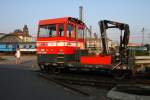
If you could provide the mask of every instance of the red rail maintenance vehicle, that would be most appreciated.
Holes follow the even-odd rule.
[[[106,27],[108,23],[114,25],[114,28],[119,28],[120,30],[124,30],[125,28],[124,27],[126,24],[125,25],[121,23],[113,23],[108,21],[104,21],[100,22],[99,23],[101,30],[102,39],[103,47],[103,52],[102,54],[94,55],[89,54],[86,45],[86,38],[90,32],[89,30],[83,22],[75,18],[70,17],[66,17],[64,18],[48,19],[39,21],[38,32],[36,44],[37,48],[37,53],[38,63],[41,69],[41,70],[45,70],[47,71],[51,70],[56,73],[59,73],[62,69],[79,70],[85,70],[83,69],[90,70],[95,70],[99,69],[111,71],[120,68],[118,69],[123,69],[127,70],[128,66],[124,66],[126,65],[127,50],[126,49],[128,43],[128,39],[129,34],[125,36],[128,38],[122,38],[121,39],[120,51],[119,53],[123,56],[118,56],[121,58],[117,61],[115,57],[113,60],[114,54],[108,53],[107,50],[106,35],[105,33],[107,28],[109,28],[110,27]],[[128,31],[124,31],[128,33],[130,32]]]

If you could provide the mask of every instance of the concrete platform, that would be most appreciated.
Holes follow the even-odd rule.
[[[150,100],[150,86],[135,85],[120,85],[122,86],[117,86],[113,88],[107,93],[107,97],[112,99],[123,100]]]

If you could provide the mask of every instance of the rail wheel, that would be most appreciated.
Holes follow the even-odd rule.
[[[52,67],[51,69],[53,73],[57,74],[61,73],[61,69],[56,67]]]
[[[119,71],[114,71],[113,73],[113,77],[116,79],[120,79],[118,80],[122,79],[125,79],[129,74],[123,71],[117,70]]]

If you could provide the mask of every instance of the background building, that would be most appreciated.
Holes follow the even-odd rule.
[[[14,32],[8,34],[4,34],[4,35],[0,37],[0,42],[32,42],[32,38],[29,34],[28,28],[27,25],[24,25],[23,29],[22,30],[20,29],[15,29]]]
[[[86,47],[91,51],[89,52],[96,53],[101,53],[103,49],[102,44],[101,38],[87,38],[86,41]],[[113,49],[111,48],[115,49],[118,44],[114,42],[110,39],[107,39],[108,45],[109,50]]]
[[[4,33],[0,33],[0,38],[4,36],[6,34]]]

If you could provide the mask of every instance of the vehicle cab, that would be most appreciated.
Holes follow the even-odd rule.
[[[85,24],[79,20],[75,18],[70,17],[66,17],[64,18],[48,19],[44,20],[40,20],[39,22],[37,38],[36,44],[37,48],[38,62],[40,65],[51,65],[62,64],[70,62],[74,62],[75,60],[76,51],[80,49],[85,49],[84,40],[84,32]]]

